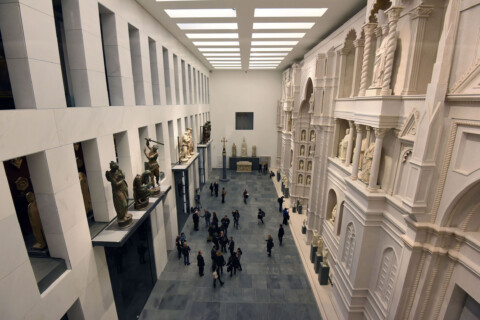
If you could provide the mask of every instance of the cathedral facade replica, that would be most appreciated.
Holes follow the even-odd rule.
[[[330,278],[333,284],[332,300],[336,311],[345,319],[457,319],[480,301],[480,224],[480,113],[478,108],[480,104],[480,5],[478,1],[369,0],[367,7],[323,40],[296,64],[284,71],[282,93],[277,115],[278,135],[277,165],[288,180],[292,202],[302,201],[307,217],[305,241],[310,244],[316,231],[320,234],[329,253]]]

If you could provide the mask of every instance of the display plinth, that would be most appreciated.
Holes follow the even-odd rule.
[[[289,188],[287,187],[285,187],[284,192],[284,196],[285,198],[289,198]]]
[[[247,161],[252,163],[252,165],[251,170],[254,171],[258,170],[260,161],[260,158],[258,157],[230,157],[229,160],[229,169],[232,170],[237,171],[237,163],[243,161]]]
[[[318,278],[320,285],[328,285],[329,272],[330,268],[329,266],[324,266],[323,263],[320,267],[319,274]]]
[[[311,243],[310,257],[310,261],[313,263],[315,262],[315,258],[317,251],[318,247],[313,245],[313,243]]]
[[[321,266],[321,264],[323,261],[323,256],[321,255],[316,254],[315,258],[315,262],[314,266],[315,272],[316,273],[318,274],[320,270]]]
[[[237,169],[236,171],[240,173],[245,172],[252,172],[252,163],[249,161],[240,161],[238,162],[237,163]]]

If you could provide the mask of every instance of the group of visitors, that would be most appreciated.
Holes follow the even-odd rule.
[[[269,173],[268,164],[268,163],[263,164],[265,165],[259,164],[259,165],[258,169],[259,173],[263,173],[264,174]]]

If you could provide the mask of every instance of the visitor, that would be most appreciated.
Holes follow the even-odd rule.
[[[218,197],[218,194],[219,186],[217,182],[214,182],[214,185],[215,197]]]
[[[191,249],[190,248],[187,243],[188,242],[184,242],[182,249],[182,253],[184,257],[184,264],[186,265],[190,265],[189,258],[189,253]]]
[[[240,214],[239,216],[239,212],[240,211],[236,210],[232,212],[233,217],[234,221],[234,228],[238,230],[239,220]]]
[[[244,253],[242,251],[239,247],[236,252],[238,261],[238,270],[241,271],[242,271],[242,267],[240,262],[242,254]]]
[[[209,188],[211,193],[211,196],[213,196],[214,187],[212,183],[211,183]]]
[[[284,196],[280,196],[282,197],[279,197],[277,201],[279,204],[279,212],[282,212],[282,209],[284,200]]]
[[[288,221],[290,218],[289,213],[287,208],[284,208],[283,213],[283,223],[284,225],[288,225]]]
[[[219,267],[217,266],[215,266],[215,270],[214,268],[212,275],[213,275],[213,287],[216,288],[216,280],[218,280],[219,281],[221,286],[225,285],[224,284],[221,279],[221,275],[219,271]]]
[[[204,275],[204,268],[205,264],[204,259],[202,255],[202,251],[199,251],[197,257],[197,265],[199,268],[199,274],[202,278]]]
[[[228,247],[231,255],[234,255],[235,243],[232,237],[229,238],[229,243]]]
[[[280,246],[282,246],[282,242],[284,234],[284,230],[282,224],[279,225],[278,236]]]
[[[273,239],[271,235],[269,235],[267,240],[264,241],[267,241],[267,247],[268,257],[271,257],[271,251],[274,246]]]
[[[221,221],[225,236],[227,236],[228,227],[229,227],[230,220],[227,216],[226,214],[222,219]]]
[[[204,209],[204,216],[207,229],[210,225],[210,222],[211,214],[207,209]]]
[[[226,193],[225,188],[222,188],[222,195],[221,193],[222,197],[222,203],[225,203],[225,199]]]
[[[257,219],[259,219],[260,220],[263,225],[264,223],[263,219],[265,216],[265,212],[261,209],[259,207],[257,215]]]
[[[223,274],[223,267],[226,263],[224,259],[223,255],[221,251],[217,251],[216,255],[216,261],[217,271],[220,277],[220,274]]]
[[[249,196],[247,191],[246,188],[243,192],[243,198],[245,205],[247,202],[247,200]]]

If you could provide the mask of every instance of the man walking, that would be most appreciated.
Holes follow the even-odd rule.
[[[189,253],[191,249],[190,248],[187,243],[188,242],[184,242],[182,249],[182,253],[184,257],[184,264],[186,265],[190,265],[189,258]]]
[[[204,209],[204,216],[207,229],[210,225],[210,222],[211,214],[207,209]]]
[[[199,230],[199,220],[200,218],[199,213],[197,208],[194,213],[192,217],[193,218],[194,226],[194,230],[197,231]]]
[[[230,222],[230,221],[226,214],[223,219],[222,217],[221,224],[222,222],[222,224],[225,236],[227,236],[229,224]]]
[[[219,242],[220,240],[221,250],[223,252],[227,252],[227,251],[226,247],[228,243],[228,239],[226,235],[225,235],[223,231],[222,230],[220,238]]]
[[[283,213],[283,223],[284,225],[288,225],[288,221],[290,217],[289,214],[288,209],[286,208],[284,208]]]
[[[231,255],[234,255],[235,253],[235,243],[232,237],[230,237],[229,240],[230,240],[229,243],[229,248],[228,246]]]
[[[239,220],[239,212],[240,211],[236,210],[232,212],[233,217],[234,221],[234,228],[238,230]]]
[[[247,204],[248,194],[247,190],[245,189],[243,193],[243,195],[244,203]]]
[[[218,193],[219,187],[218,183],[215,181],[213,187],[214,185],[215,197],[218,197]]]
[[[212,183],[211,183],[209,187],[211,194],[212,197],[213,195],[214,187]]]
[[[279,197],[277,201],[278,201],[279,205],[279,212],[282,212],[282,209],[284,200],[284,196],[280,196],[282,197]]]
[[[197,265],[199,268],[199,274],[202,278],[204,275],[204,268],[205,264],[204,259],[202,255],[202,251],[199,251],[197,257]]]
[[[222,195],[221,193],[222,197],[222,203],[225,203],[225,199],[226,193],[224,186],[222,189]]]
[[[273,239],[271,235],[269,235],[267,241],[266,239],[267,243],[267,247],[268,257],[271,257],[271,251],[274,246]]]
[[[284,234],[284,230],[282,224],[279,225],[278,236],[280,246],[282,246],[282,241]]]
[[[265,212],[259,208],[258,210],[257,217],[261,222],[263,225],[264,223],[263,219],[265,216]]]

